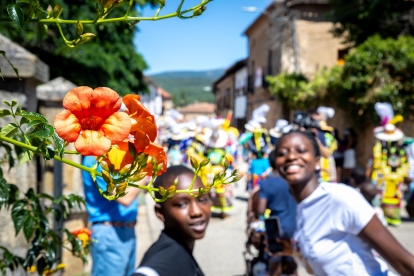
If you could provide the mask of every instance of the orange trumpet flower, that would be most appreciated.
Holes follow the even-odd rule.
[[[123,101],[128,110],[124,111],[130,116],[131,122],[131,133],[134,137],[134,144],[138,151],[143,151],[149,146],[150,142],[154,142],[157,136],[157,128],[154,116],[150,113],[140,101],[140,96],[131,94],[123,97]]]
[[[155,158],[159,164],[163,163],[163,167],[159,172],[158,170],[157,176],[162,174],[167,171],[167,157],[165,151],[163,147],[159,145],[154,143],[150,143],[148,147],[144,152],[146,153],[153,158]],[[147,172],[147,175],[152,175],[153,167],[151,163],[151,159],[148,159],[148,162],[146,167],[141,171],[146,172]]]
[[[131,127],[131,121],[128,115],[123,112],[117,112],[121,106],[121,100],[117,93],[109,88],[99,87],[94,90],[89,87],[84,86],[73,89],[67,93],[63,101],[63,106],[67,109],[56,116],[54,122],[57,134],[64,140],[68,142],[75,142],[75,148],[81,154],[87,156],[99,156],[103,155],[109,150],[110,146],[118,143],[124,140],[128,137]]]

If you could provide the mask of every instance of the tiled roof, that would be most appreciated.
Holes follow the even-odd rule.
[[[162,88],[160,87],[158,87],[157,90],[158,93],[161,94],[162,98],[165,99],[172,99],[172,95]]]
[[[185,106],[177,109],[179,112],[184,114],[187,113],[198,113],[205,114],[214,113],[216,109],[216,105],[205,102],[199,102],[201,103],[196,103]]]

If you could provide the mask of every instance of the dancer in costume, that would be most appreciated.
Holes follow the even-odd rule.
[[[387,103],[376,103],[374,107],[381,119],[381,126],[374,128],[374,134],[377,140],[373,150],[373,156],[368,165],[368,172],[371,176],[371,180],[378,190],[379,203],[383,209],[388,223],[395,225],[399,225],[401,221],[400,211],[403,194],[402,188],[404,180],[408,173],[408,163],[406,153],[403,147],[402,140],[404,136],[403,132],[394,125],[403,120],[402,116],[398,115],[394,117],[394,113],[391,104]]]
[[[335,114],[334,108],[320,106],[315,113],[311,116],[318,121],[319,121],[320,129],[318,129],[318,138],[322,145],[321,146],[329,151],[325,156],[322,151],[321,162],[321,166],[320,175],[321,181],[328,182],[337,182],[336,170],[335,161],[333,156],[333,152],[337,149],[337,142],[334,136],[332,135],[333,131],[332,127],[328,126],[326,122],[328,118],[332,118]]]
[[[251,138],[247,140],[247,147],[250,153],[251,163],[250,161],[249,171],[247,191],[248,189],[250,191],[260,184],[260,180],[270,174],[272,170],[267,157],[267,154],[270,149],[270,138],[266,129],[263,128],[261,124],[267,121],[265,117],[266,114],[269,110],[269,106],[265,104],[254,110],[252,114],[252,119],[245,126],[246,130],[252,133]]]
[[[227,145],[228,137],[227,133],[222,128],[225,119],[211,119],[203,125],[208,126],[203,129],[203,135],[199,136],[205,147],[205,158],[210,158],[210,163],[201,170],[201,177],[204,183],[212,183],[215,174],[224,170],[223,165],[225,158],[229,157],[226,152],[225,147]],[[231,185],[220,185],[211,189],[210,194],[212,201],[212,211],[219,211],[222,219],[227,217],[226,213],[233,208],[233,195]]]

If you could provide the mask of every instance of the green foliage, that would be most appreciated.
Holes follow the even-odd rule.
[[[50,25],[45,40],[39,42],[39,36],[45,35],[45,28],[36,24],[24,24],[24,35],[16,24],[8,23],[3,23],[2,33],[37,55],[43,61],[50,66],[50,78],[62,76],[78,85],[86,85],[94,88],[101,86],[110,87],[122,95],[145,90],[142,71],[148,67],[142,56],[137,53],[133,42],[134,34],[137,30],[137,26],[129,26],[124,22],[116,22],[114,23],[93,25],[89,24],[83,24],[84,33],[92,33],[98,35],[86,44],[74,49],[69,48],[61,38],[58,29],[54,25]],[[45,11],[49,4],[54,6],[58,3],[63,10],[61,17],[68,18],[83,19],[93,18],[97,15],[94,1],[86,0],[46,0],[41,2]],[[62,31],[69,40],[77,37],[76,24],[62,25]],[[113,10],[110,17],[118,17],[125,15],[129,1],[124,1],[121,6]],[[18,5],[22,8],[24,15],[28,13],[28,5],[19,1]],[[143,5],[147,3],[156,4],[156,0],[145,1],[139,0],[138,4]],[[138,3],[132,7],[131,15],[137,15]],[[0,6],[6,7],[11,2],[7,0],[0,0]],[[0,12],[0,17],[8,17],[7,11],[3,8]]]
[[[326,103],[331,103],[346,111],[353,126],[361,129],[368,121],[379,120],[374,109],[375,102],[391,102],[395,113],[412,118],[414,107],[414,37],[404,37],[383,39],[378,35],[370,38],[345,57],[345,63],[343,67],[338,66],[334,67],[328,72],[323,71],[315,76],[310,82],[304,76],[285,73],[275,77],[268,77],[271,92],[280,100],[292,108],[301,109]]]
[[[213,93],[204,90],[205,87],[210,87],[215,80],[221,76],[224,71],[220,69],[220,70],[197,71],[191,72],[182,71],[176,72],[169,72],[153,75],[151,77],[157,84],[172,94],[174,104],[178,106],[182,106],[181,101],[181,91],[185,90],[185,100],[186,104],[190,104],[196,101],[214,103],[215,98]]]
[[[302,74],[289,73],[285,72],[275,76],[268,76],[267,79],[269,85],[270,92],[275,95],[278,99],[286,104],[289,108],[296,109],[305,109],[315,105],[316,102],[323,101],[327,94],[327,90],[328,84],[331,78],[331,72],[324,70],[315,74],[314,78],[310,81]]]
[[[13,221],[16,235],[22,230],[26,240],[29,244],[29,249],[24,259],[14,255],[6,248],[1,246],[2,256],[0,259],[0,270],[4,276],[7,268],[13,271],[20,266],[25,270],[33,266],[37,267],[38,274],[42,275],[43,271],[53,269],[57,264],[61,263],[61,259],[57,257],[58,246],[64,246],[65,244],[61,239],[59,233],[51,229],[47,214],[53,214],[56,220],[60,220],[62,216],[66,217],[76,205],[80,208],[85,205],[84,199],[76,195],[60,196],[55,199],[49,195],[41,193],[37,194],[30,188],[26,194],[22,194],[19,190],[17,186],[7,183],[3,177],[0,177],[0,210],[3,208],[11,208],[11,217]],[[83,247],[82,241],[70,233],[67,229],[63,228],[58,231],[67,234],[67,240],[71,245],[71,250],[74,256],[81,258],[84,263],[87,262],[87,256],[90,250],[89,244]]]
[[[378,118],[374,110],[374,104],[377,102],[390,102],[394,109],[395,114],[400,114],[404,116],[411,116],[414,109],[414,37],[405,37],[382,39],[378,35],[370,38],[365,42],[359,46],[350,54],[345,59],[345,63],[340,79],[336,78],[336,82],[341,82],[341,86],[336,86],[336,90],[331,89],[332,93],[336,100],[338,107],[342,108],[347,111],[352,118],[353,122],[361,126],[367,119]]]
[[[396,38],[400,35],[412,35],[414,28],[414,21],[412,20],[414,9],[414,2],[402,0],[338,0],[329,0],[332,6],[332,9],[328,16],[334,23],[340,23],[335,25],[334,34],[338,36],[345,36],[345,41],[349,42],[353,45],[358,45],[362,43],[371,36],[375,34],[379,34],[384,38],[392,37]]]

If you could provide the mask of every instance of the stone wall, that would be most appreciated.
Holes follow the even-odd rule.
[[[228,114],[229,110],[233,110],[234,108],[234,75],[232,74],[225,78],[220,82],[216,85],[216,93],[215,91],[216,103],[217,109],[216,110],[217,116],[221,116],[224,118],[226,118]]]

